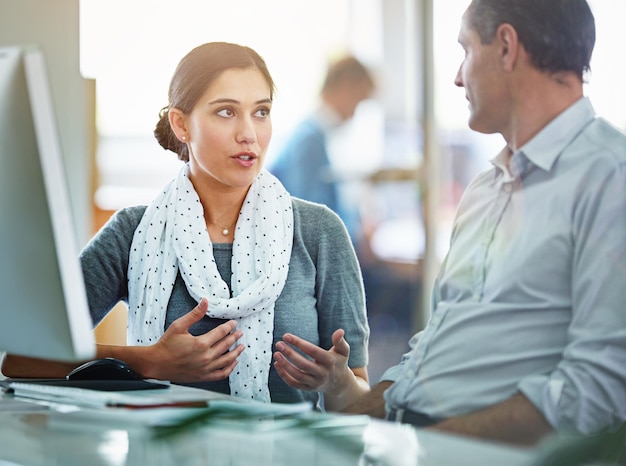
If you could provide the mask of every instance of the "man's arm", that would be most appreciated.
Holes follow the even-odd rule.
[[[433,425],[429,429],[501,442],[519,445],[533,445],[554,431],[539,410],[522,394],[519,393],[498,404],[468,414],[452,417]],[[350,414],[364,414],[379,418],[385,418],[385,401],[383,395],[384,391],[391,386],[393,382],[387,381],[382,381],[372,388],[370,392],[360,398],[342,412]]]
[[[554,430],[539,410],[522,394],[518,393],[505,401],[475,412],[450,418],[434,425],[430,429],[491,440],[521,445],[534,445]]]
[[[352,404],[346,408],[341,412],[349,414],[364,414],[378,418],[385,418],[386,413],[385,408],[385,401],[383,395],[386,389],[390,387],[393,382],[389,381],[381,381],[367,393],[359,398]]]

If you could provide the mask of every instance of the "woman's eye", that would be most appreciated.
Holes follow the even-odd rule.
[[[228,108],[225,108],[220,110],[216,113],[220,116],[225,117],[231,117],[234,115],[234,111],[232,109]]]
[[[260,108],[262,109],[258,109],[255,114],[256,116],[264,118],[268,117],[270,113],[270,109],[268,108]]]

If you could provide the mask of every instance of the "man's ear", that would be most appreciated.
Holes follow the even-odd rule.
[[[519,57],[519,46],[520,48],[517,32],[513,26],[507,23],[503,23],[497,28],[495,39],[500,47],[501,61],[503,67],[505,71],[512,71]]]
[[[168,117],[170,125],[177,138],[182,142],[186,142],[189,140],[185,114],[179,109],[175,108],[171,108],[168,113]]]

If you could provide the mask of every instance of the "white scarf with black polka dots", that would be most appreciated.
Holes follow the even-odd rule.
[[[214,259],[212,243],[206,228],[202,204],[188,177],[188,165],[184,166],[178,175],[148,207],[134,235],[130,253],[128,274],[129,300],[128,345],[152,345],[163,335],[166,310],[179,269],[191,296],[199,302],[203,296],[209,301],[208,316],[223,319],[236,319],[243,335],[239,342],[246,346],[229,380],[232,396],[269,402],[268,378],[272,355],[274,304],[286,282],[293,240],[293,214],[290,196],[279,181],[265,169],[261,171],[251,186],[243,204],[236,226],[232,260],[231,299],[228,285],[221,279]]]

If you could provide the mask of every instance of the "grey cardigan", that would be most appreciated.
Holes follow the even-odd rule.
[[[325,206],[293,198],[294,228],[294,239],[287,281],[281,295],[275,303],[274,330],[274,344],[288,331],[326,349],[332,347],[331,336],[337,328],[344,328],[351,349],[349,367],[363,367],[367,365],[369,330],[366,314],[364,292],[361,273],[353,247],[345,228],[338,216]],[[93,324],[97,325],[119,300],[128,302],[127,272],[130,248],[135,230],[141,219],[146,207],[138,206],[119,210],[84,248],[80,257],[84,275]],[[272,367],[269,376],[269,387],[272,402],[297,402],[307,400],[317,403],[318,393],[294,389],[285,384]],[[176,319],[190,311],[197,304],[189,294],[179,273],[168,305],[165,329]],[[230,243],[215,243],[214,254],[220,274],[226,283],[230,285],[232,247]],[[205,317],[189,330],[196,335],[205,333],[224,321]],[[228,380],[192,385],[229,394]]]

